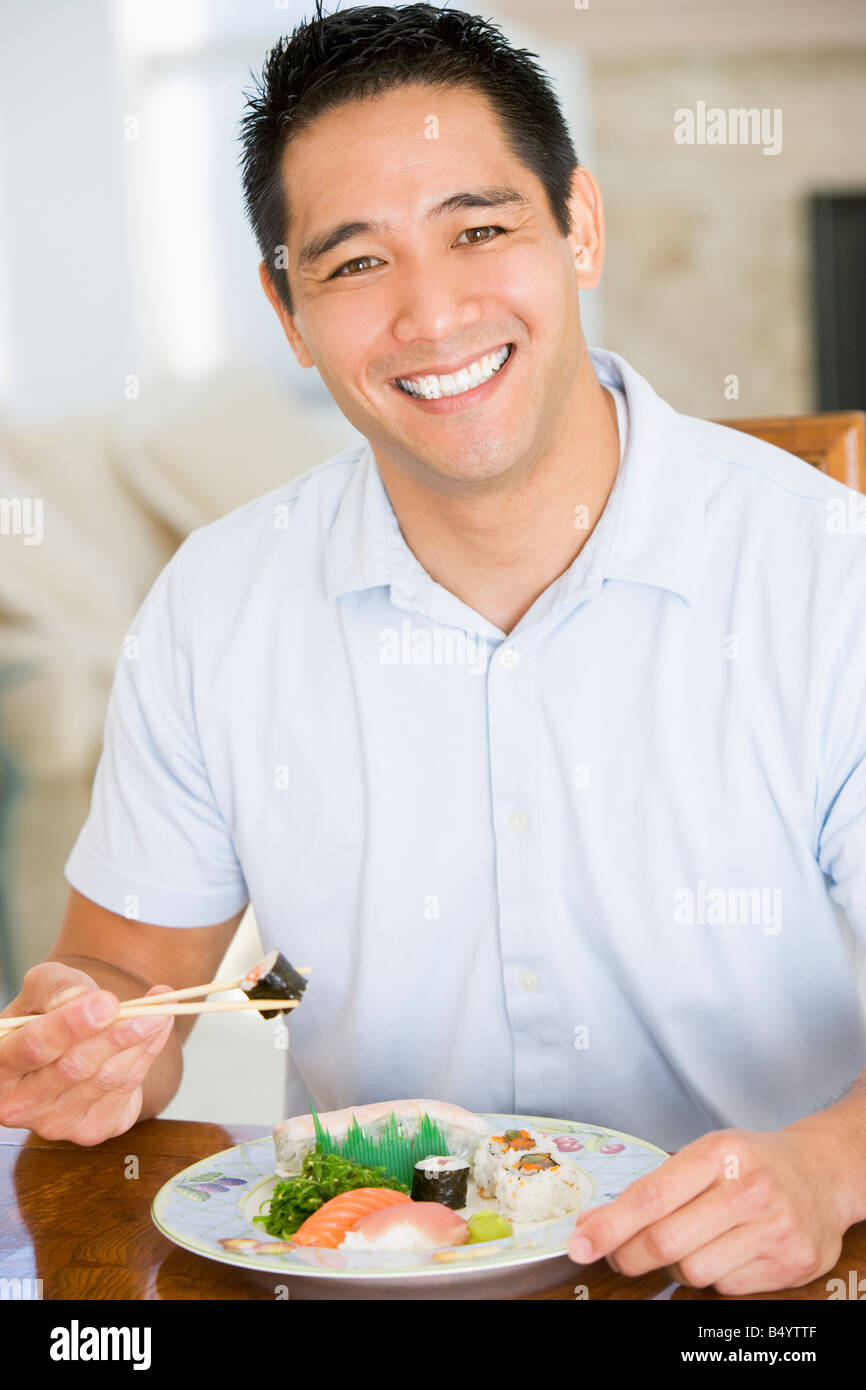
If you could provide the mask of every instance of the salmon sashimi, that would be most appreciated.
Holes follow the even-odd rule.
[[[297,1245],[336,1248],[340,1245],[346,1233],[363,1217],[374,1211],[401,1203],[411,1204],[410,1196],[389,1188],[374,1188],[366,1187],[339,1194],[326,1202],[306,1219],[290,1239]]]

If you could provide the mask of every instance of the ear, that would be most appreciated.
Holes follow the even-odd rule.
[[[594,288],[600,282],[605,248],[603,205],[599,185],[589,170],[579,166],[572,172],[571,191],[569,201],[573,231],[567,236],[580,289]]]
[[[308,350],[297,324],[296,317],[290,314],[283,303],[274,284],[267,262],[263,260],[259,263],[259,278],[265,293],[277,315],[298,362],[301,367],[311,367],[316,364]]]

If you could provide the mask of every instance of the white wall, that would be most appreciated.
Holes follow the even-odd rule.
[[[0,306],[4,307],[2,403],[23,412],[43,412],[120,395],[123,374],[134,357],[130,300],[130,268],[124,236],[121,133],[115,118],[113,25],[110,0],[73,4],[59,0],[4,0],[0,18],[0,170],[3,181],[3,209],[0,215]]]
[[[135,376],[142,397],[162,378],[194,378],[234,360],[252,365],[292,390],[335,410],[316,372],[299,368],[257,280],[258,250],[244,214],[239,167],[238,125],[247,89],[273,43],[313,9],[301,0],[85,0],[4,0],[0,51],[0,315],[0,408],[22,415],[52,413],[74,406],[122,399],[127,377]],[[512,41],[535,52],[558,88],[581,161],[591,165],[592,145],[585,64],[577,54],[539,36],[524,22],[505,18],[502,27]],[[600,290],[583,299],[588,337],[597,340]],[[496,5],[483,11],[496,19]]]

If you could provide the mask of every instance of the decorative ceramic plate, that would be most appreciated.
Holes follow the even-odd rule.
[[[215,1154],[186,1168],[162,1187],[152,1205],[152,1218],[162,1234],[179,1246],[218,1262],[292,1278],[300,1276],[351,1282],[425,1280],[509,1270],[567,1255],[567,1241],[577,1213],[540,1222],[513,1222],[514,1234],[499,1240],[422,1252],[365,1252],[297,1246],[269,1237],[263,1226],[252,1221],[277,1184],[273,1139],[265,1137]],[[574,1165],[582,1188],[582,1209],[607,1203],[621,1193],[632,1181],[658,1167],[669,1156],[655,1145],[620,1132],[560,1119],[485,1113],[481,1116],[497,1134],[508,1128],[530,1128],[554,1139],[560,1161]],[[496,1201],[481,1198],[470,1176],[467,1205],[461,1212],[465,1217],[480,1209],[496,1209]]]

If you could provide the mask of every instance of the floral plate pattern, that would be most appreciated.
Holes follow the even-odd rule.
[[[362,1252],[297,1246],[271,1237],[252,1220],[277,1183],[273,1140],[267,1137],[208,1156],[180,1172],[160,1189],[152,1203],[152,1217],[158,1229],[173,1243],[218,1262],[289,1276],[358,1280],[455,1274],[472,1271],[503,1269],[564,1256],[576,1213],[542,1222],[514,1223],[514,1235],[494,1241],[420,1253]],[[588,1124],[552,1118],[485,1113],[481,1116],[496,1134],[507,1128],[530,1128],[552,1138],[562,1158],[576,1165],[585,1198],[582,1209],[600,1205],[615,1198],[633,1181],[661,1165],[669,1154],[634,1136]],[[465,1210],[491,1209],[496,1203],[480,1198],[470,1179],[471,1196]]]

